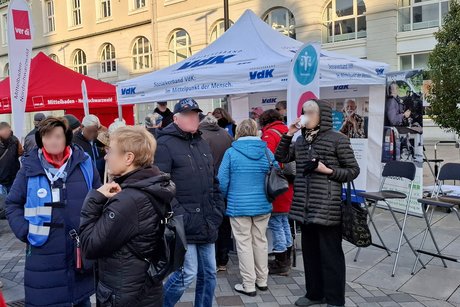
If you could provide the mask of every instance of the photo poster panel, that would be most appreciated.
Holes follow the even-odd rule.
[[[381,156],[382,168],[388,161],[398,161],[413,162],[416,167],[416,175],[414,181],[411,201],[409,205],[409,214],[417,216],[422,216],[422,205],[416,200],[423,197],[423,163],[424,159],[423,148],[423,122],[424,88],[427,88],[426,80],[424,84],[424,72],[420,70],[395,72],[387,74],[387,93],[385,101],[384,122],[384,126],[382,138],[382,151]],[[384,189],[388,189],[398,191],[409,195],[410,191],[410,183],[408,179],[400,180],[388,178],[385,182]],[[407,201],[404,199],[400,200],[389,201],[389,203],[395,211],[405,212]]]

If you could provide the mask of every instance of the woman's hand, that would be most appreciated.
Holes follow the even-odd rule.
[[[110,183],[107,183],[100,187],[97,191],[103,194],[106,198],[110,198],[121,192],[121,188],[119,184],[114,182]]]
[[[298,126],[301,120],[301,119],[299,116],[289,127],[289,129],[287,133],[288,136],[292,136],[300,130],[297,126]]]
[[[327,175],[331,175],[333,172],[333,170],[329,168],[323,163],[320,161],[318,164],[318,166],[315,171],[319,173],[325,174]]]

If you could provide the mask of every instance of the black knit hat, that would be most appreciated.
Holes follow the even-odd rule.
[[[70,129],[73,130],[79,128],[81,125],[80,121],[73,115],[71,114],[67,114],[63,116],[68,121]]]

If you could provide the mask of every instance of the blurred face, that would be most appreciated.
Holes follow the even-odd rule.
[[[396,97],[398,94],[399,88],[397,84],[396,83],[392,83],[394,84],[391,84],[390,89],[390,95],[394,97]]]
[[[82,130],[83,135],[88,141],[92,141],[96,140],[98,133],[99,130],[97,126],[91,126],[87,127],[83,127]]]
[[[5,139],[5,140],[9,138],[11,134],[11,128],[6,127],[2,129],[0,129],[0,137],[1,139]]]
[[[222,112],[219,110],[217,110],[212,113],[212,114],[215,118],[219,120],[219,119],[223,118]]]
[[[320,123],[320,115],[319,106],[317,106],[316,101],[315,104],[317,107],[309,106],[303,109],[305,115],[307,115],[308,119],[307,125],[304,127],[308,129],[313,129],[317,127]]]
[[[287,115],[286,114],[286,109],[279,107],[275,109],[277,110],[275,111],[277,111],[283,116]]]
[[[174,121],[177,126],[184,132],[193,133],[197,132],[199,125],[200,121],[199,120],[199,115],[197,112],[191,111],[192,112],[180,113],[176,114],[174,117]]]
[[[66,139],[64,131],[65,130],[61,127],[55,127],[54,129],[47,133],[42,137],[43,146],[46,151],[47,152],[52,155],[58,155],[63,153],[65,149],[66,145]]]
[[[107,165],[108,173],[113,176],[120,176],[132,170],[133,164],[134,154],[131,152],[125,152],[120,149],[116,140],[112,140],[114,141],[110,141],[110,146],[107,151],[105,158]]]

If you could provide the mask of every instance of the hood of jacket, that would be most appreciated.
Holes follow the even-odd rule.
[[[332,119],[332,110],[331,106],[327,101],[321,100],[317,100],[318,105],[320,110],[320,129],[319,133],[323,133],[332,130],[333,126]],[[305,136],[306,129],[302,127],[302,135]]]
[[[209,122],[204,122],[199,125],[200,130],[213,131],[219,131],[221,127],[217,124],[207,123]]]
[[[262,158],[266,153],[266,143],[258,137],[243,137],[232,143],[232,148],[239,152],[248,158],[254,160],[258,160]]]
[[[185,140],[189,140],[199,138],[201,134],[198,130],[198,132],[194,134],[182,131],[175,123],[173,123],[162,129],[157,131],[157,139],[158,139],[165,136],[172,136],[180,138]]]
[[[174,197],[176,189],[174,184],[170,180],[170,176],[161,172],[156,166],[140,168],[115,179],[115,182],[119,183],[122,188],[131,188],[144,191],[163,203],[170,203]]]

